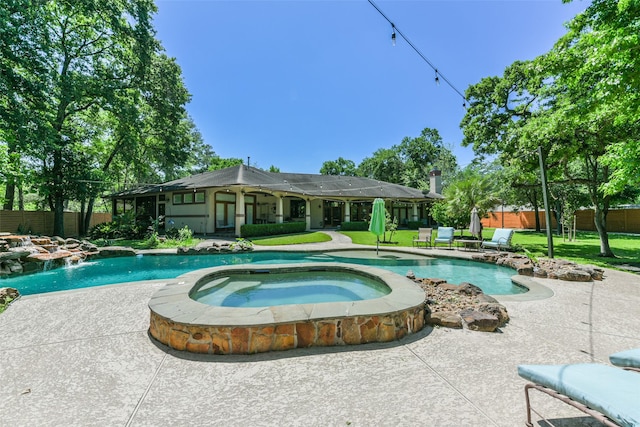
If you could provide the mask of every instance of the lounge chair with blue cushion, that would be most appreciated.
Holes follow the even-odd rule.
[[[443,243],[448,244],[450,249],[451,249],[454,236],[455,229],[452,227],[439,227],[438,230],[437,236],[434,241],[434,247],[436,247],[438,243]]]
[[[640,371],[640,348],[615,353],[609,356],[610,362],[614,365],[630,370]]]
[[[525,385],[525,394],[527,410],[527,418],[526,425],[532,427],[531,416],[532,410],[529,397],[529,390],[533,388],[558,399],[582,411],[607,426],[627,427],[640,426],[640,377],[637,373],[602,364],[589,363],[585,364],[551,365],[518,365],[518,375],[532,383]]]
[[[483,249],[484,248],[491,248],[496,249],[499,251],[502,249],[507,249],[511,247],[511,240],[514,233],[514,229],[509,229],[497,228],[494,232],[493,236],[491,240],[483,241],[481,245]]]

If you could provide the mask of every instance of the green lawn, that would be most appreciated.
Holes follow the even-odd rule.
[[[330,241],[331,237],[325,233],[319,232],[306,232],[304,233],[259,237],[253,237],[249,239],[256,245],[266,246],[287,245],[310,243],[316,243]]]
[[[609,233],[609,242],[612,250],[618,258],[604,258],[599,256],[600,248],[600,240],[596,232],[577,232],[577,239],[573,242],[563,241],[562,236],[553,236],[554,257],[573,261],[584,264],[592,264],[607,267],[615,267],[621,264],[632,264],[640,267],[640,236],[614,233]],[[548,252],[546,233],[526,230],[519,230],[515,233],[512,243],[522,247],[536,257],[546,257]]]
[[[596,232],[578,232],[576,241],[571,242],[563,241],[562,236],[554,236],[554,257],[570,260],[583,264],[591,264],[614,268],[622,264],[629,264],[640,266],[640,235],[626,235],[614,233],[609,233],[609,242],[612,249],[617,258],[604,258],[599,256],[600,241]],[[532,257],[547,257],[547,238],[544,232],[539,233],[527,230],[516,230],[511,244],[522,252],[527,251]],[[380,247],[387,247],[412,246],[412,238],[417,235],[417,230],[399,230],[394,233],[392,240],[395,244],[380,243]],[[365,231],[350,231],[341,233],[350,237],[353,243],[367,245],[376,245],[376,238],[372,233]],[[490,239],[495,229],[486,228],[482,231],[484,239]],[[463,234],[466,238],[470,236],[469,230],[463,230]],[[460,231],[456,230],[455,237],[460,236]]]

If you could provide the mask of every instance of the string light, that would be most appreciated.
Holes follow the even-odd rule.
[[[436,83],[439,83],[440,78],[463,99],[463,106],[466,110],[466,98],[462,92],[456,88],[446,76],[439,72],[437,67],[408,39],[400,29],[396,27],[394,23],[390,20],[374,2],[373,0],[368,0],[369,3],[379,12],[381,16],[391,24],[392,28],[392,43],[395,47],[396,33],[405,40],[414,51],[436,72]]]
[[[438,71],[436,68],[435,73],[435,81],[437,86],[441,85],[440,84],[439,78],[438,75]]]

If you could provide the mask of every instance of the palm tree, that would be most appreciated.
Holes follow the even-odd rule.
[[[480,218],[486,216],[487,212],[500,202],[493,187],[493,183],[488,175],[483,175],[473,168],[469,167],[460,172],[462,173],[446,187],[443,192],[446,202],[446,211],[447,215],[452,222],[450,225],[462,229],[469,225],[471,210],[476,207]]]

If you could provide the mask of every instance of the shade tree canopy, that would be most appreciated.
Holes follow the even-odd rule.
[[[156,8],[152,0],[8,0],[0,6],[0,142],[12,163],[4,179],[6,183],[5,207],[13,207],[13,188],[21,183],[20,171],[26,167],[34,171],[40,193],[55,213],[54,233],[63,235],[63,209],[69,200],[80,200],[89,217],[94,200],[106,189],[170,179],[190,173],[190,164],[197,162],[190,156],[193,151],[201,150],[204,142],[184,107],[191,98],[182,80],[181,71],[174,58],[167,57],[156,37],[152,22]]]
[[[618,2],[611,0],[595,0],[585,11],[574,18],[568,25],[569,32],[555,44],[551,51],[531,61],[518,61],[507,68],[501,77],[489,77],[468,88],[466,93],[470,106],[461,124],[464,135],[463,145],[472,145],[477,153],[496,154],[501,162],[507,163],[513,158],[521,159],[521,165],[531,172],[535,171],[535,150],[541,147],[552,183],[579,185],[585,189],[595,213],[595,225],[601,240],[600,255],[613,257],[606,230],[606,217],[614,194],[625,186],[612,178],[625,175],[614,168],[618,165],[611,158],[611,152],[629,146],[632,152],[636,144],[640,122],[638,114],[638,68],[629,67],[629,61],[633,64],[637,62],[637,48],[639,18],[637,1]]]

